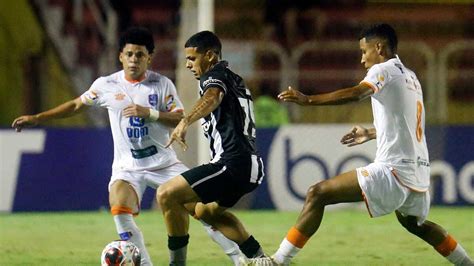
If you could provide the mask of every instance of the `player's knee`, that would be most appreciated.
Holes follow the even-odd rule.
[[[186,203],[188,204],[184,204],[185,209],[186,209],[191,216],[197,219],[199,218],[196,215],[196,210],[195,212],[196,207],[196,203]]]
[[[412,216],[405,216],[400,213],[401,212],[396,211],[396,215],[399,222],[405,229],[411,233],[419,236],[420,235],[424,233],[425,229],[423,225],[419,226],[416,217]]]
[[[311,186],[308,190],[306,198],[306,201],[311,204],[320,205],[326,205],[327,203],[327,197],[328,195],[327,190],[328,192],[327,187],[324,181]]]
[[[206,221],[207,222],[211,221],[215,213],[211,208],[207,208],[205,205],[199,204],[200,205],[196,205],[195,211],[195,215],[194,217],[200,220]]]
[[[127,183],[123,182],[116,182],[112,187],[109,194],[109,202],[110,206],[119,206],[126,207],[134,209],[135,207],[139,205],[138,202],[138,198],[135,192],[131,186]]]
[[[173,198],[173,189],[165,185],[160,186],[157,190],[156,195],[157,200],[161,207],[166,206],[167,206],[172,202]]]

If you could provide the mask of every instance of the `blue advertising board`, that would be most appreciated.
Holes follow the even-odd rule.
[[[108,208],[108,194],[107,190],[113,157],[113,145],[109,127],[104,129],[30,129],[18,134],[12,130],[0,130],[0,212],[21,211],[49,211],[94,210]],[[247,207],[259,209],[264,208],[287,210],[299,210],[304,202],[305,194],[310,185],[348,170],[370,163],[375,155],[375,141],[349,148],[340,144],[339,139],[352,125],[290,125],[275,129],[260,129],[257,133],[257,144],[264,161],[266,177],[261,186],[249,196]],[[474,126],[458,126],[456,127],[428,127],[427,137],[430,154],[432,181],[432,205],[474,205],[474,199],[474,132]],[[142,209],[148,209],[153,205],[154,191],[148,189],[143,198]]]

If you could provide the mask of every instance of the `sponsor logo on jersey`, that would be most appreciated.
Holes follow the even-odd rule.
[[[145,122],[145,119],[138,117],[130,117],[129,121],[130,125],[130,126],[135,127],[140,127],[144,126]]]
[[[139,139],[143,138],[149,135],[149,130],[147,126],[145,126],[145,120],[144,118],[136,117],[130,117],[129,120],[130,127],[126,127],[127,134],[130,140],[130,141],[135,142]]]
[[[120,101],[124,100],[124,99],[126,95],[122,93],[119,93],[115,94],[115,100]]]
[[[201,125],[204,132],[207,133],[209,131],[211,124],[211,122],[209,121],[205,121],[205,122],[201,124],[203,125]]]
[[[156,94],[152,94],[148,95],[148,100],[150,104],[150,105],[155,106],[157,105],[158,101],[158,95]]]
[[[210,83],[214,83],[223,84],[223,82],[221,80],[212,78],[212,76],[209,76],[208,79],[203,82],[203,87],[205,87]]]
[[[168,95],[168,97],[167,95],[165,99],[166,105],[166,110],[170,112],[171,111],[175,109],[176,107],[176,103],[173,95]]]

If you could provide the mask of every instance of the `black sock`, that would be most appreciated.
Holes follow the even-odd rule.
[[[178,237],[172,236],[168,236],[168,248],[171,250],[176,250],[186,246],[188,244],[189,240],[189,235],[185,235],[187,236],[176,236]]]
[[[239,245],[240,250],[249,258],[254,258],[258,254],[261,247],[260,246],[259,242],[252,236],[250,236],[246,241]]]

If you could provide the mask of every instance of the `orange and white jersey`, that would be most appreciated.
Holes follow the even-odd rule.
[[[182,111],[183,107],[178,97],[174,84],[166,77],[155,72],[147,71],[144,80],[134,83],[126,80],[123,70],[107,76],[98,78],[80,98],[84,104],[107,108],[109,116],[114,145],[114,159],[112,169],[117,170],[150,170],[163,168],[178,162],[175,152],[171,147],[165,148],[169,138],[169,127],[158,122],[136,117],[125,117],[122,113],[124,108],[131,104],[135,104],[164,112],[171,112]]]
[[[402,184],[416,191],[428,191],[430,180],[429,158],[425,135],[425,114],[422,90],[420,83],[413,71],[405,67],[397,57],[385,62],[372,66],[362,82],[371,86],[374,92],[371,98],[375,130],[376,128],[377,150],[375,162],[384,163],[393,168],[393,172]]]

